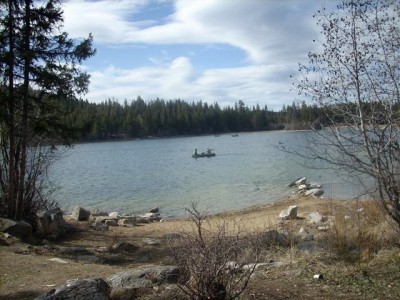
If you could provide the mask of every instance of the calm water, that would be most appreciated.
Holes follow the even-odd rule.
[[[303,145],[306,132],[261,132],[241,134],[236,138],[229,135],[127,141],[84,144],[77,145],[66,153],[62,159],[55,164],[51,172],[52,178],[56,178],[55,183],[61,187],[54,195],[56,199],[65,210],[69,211],[76,205],[108,211],[117,211],[125,213],[138,213],[143,212],[155,206],[159,206],[164,216],[183,216],[185,207],[189,207],[191,201],[196,201],[201,209],[206,210],[212,213],[242,208],[258,204],[271,203],[291,194],[294,191],[286,187],[288,183],[301,176],[306,176],[311,181],[321,182],[324,186],[326,197],[350,198],[358,194],[353,185],[336,176],[333,171],[310,169],[301,165],[300,158],[292,156],[277,149],[278,144],[295,147]],[[200,153],[208,147],[215,149],[216,157],[195,159],[190,156],[196,147]]]

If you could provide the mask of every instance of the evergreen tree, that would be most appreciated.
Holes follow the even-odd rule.
[[[40,203],[45,203],[37,185],[40,176],[46,169],[47,165],[44,161],[49,153],[38,149],[44,142],[49,143],[55,138],[65,138],[65,131],[58,119],[60,115],[56,99],[64,99],[73,97],[78,93],[86,92],[89,81],[89,75],[79,69],[79,64],[95,52],[92,48],[92,36],[77,43],[68,37],[67,33],[60,31],[63,20],[60,0],[41,1],[25,0],[1,0],[0,5],[0,37],[1,41],[0,56],[0,75],[2,80],[1,93],[1,106],[5,108],[1,120],[1,156],[0,160],[1,168],[0,174],[2,206],[9,218],[20,219],[29,214],[34,210],[40,208]]]

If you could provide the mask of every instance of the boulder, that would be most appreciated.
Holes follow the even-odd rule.
[[[91,214],[91,212],[90,211],[83,208],[79,206],[75,206],[72,212],[72,218],[78,221],[87,221],[89,218]]]
[[[151,209],[150,208],[149,213],[159,213],[159,207],[155,207]]]
[[[316,197],[318,197],[324,194],[324,190],[316,188],[315,189],[311,189],[306,191],[305,194],[307,196],[311,196],[309,195]]]
[[[280,212],[282,213],[279,214],[279,218],[282,219],[286,220],[291,219],[296,219],[297,217],[297,212],[298,206],[296,205],[292,206],[290,206],[286,209]]]
[[[109,286],[103,279],[99,278],[88,278],[86,279],[79,279],[67,281],[66,285],[50,291],[34,299],[40,300],[73,299],[106,300],[110,300],[110,290]]]
[[[296,186],[296,182],[302,178],[300,177],[298,177],[298,178],[287,185],[288,187],[292,187]]]
[[[323,186],[321,183],[317,182],[311,182],[309,185],[309,189],[321,189]]]
[[[108,230],[109,226],[100,221],[96,220],[92,225],[93,229],[97,231],[104,231]]]
[[[112,212],[108,214],[109,217],[118,218],[120,217],[119,213],[117,212]]]
[[[140,217],[141,220],[147,220],[147,222],[149,222],[160,221],[161,219],[160,214],[156,213],[146,213],[144,214],[139,216],[138,221]]]
[[[136,218],[132,219],[123,218],[118,220],[118,224],[116,225],[121,226],[134,226],[136,223]]]
[[[299,179],[296,181],[295,180],[295,185],[297,186],[304,185],[306,184],[307,178],[305,177],[303,177]]]
[[[6,233],[7,233],[12,236],[26,240],[32,238],[32,227],[29,223],[22,221],[15,221],[8,219],[4,218],[0,218],[0,231]]]
[[[58,206],[54,208],[46,211],[40,212],[36,214],[37,230],[40,235],[49,236],[53,236],[57,238],[63,235],[66,229],[62,211]]]
[[[314,224],[319,224],[323,222],[323,216],[318,212],[312,212],[307,215],[307,219],[309,220],[309,223]]]
[[[302,184],[298,186],[299,191],[304,191],[308,189],[308,186],[306,184]]]
[[[118,224],[116,220],[106,220],[104,224],[108,226],[117,226]]]
[[[180,268],[176,266],[149,266],[145,267],[141,267],[117,273],[108,278],[107,280],[110,284],[112,288],[118,287],[131,288],[136,288],[151,287],[156,286],[167,283],[178,283],[182,274],[182,272]]]

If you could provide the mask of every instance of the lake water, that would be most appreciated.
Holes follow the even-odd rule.
[[[272,203],[291,194],[293,190],[287,187],[288,183],[302,176],[308,177],[310,181],[318,181],[324,185],[325,197],[352,198],[360,193],[354,188],[354,184],[340,178],[332,171],[305,168],[300,158],[278,150],[277,145],[286,145],[290,147],[303,147],[308,132],[275,132],[240,133],[236,138],[229,135],[123,141],[113,142],[78,144],[66,152],[62,158],[52,168],[50,175],[54,182],[60,187],[53,196],[66,211],[71,211],[75,205],[107,211],[117,211],[123,213],[142,213],[155,206],[159,206],[164,217],[178,217],[184,215],[184,208],[189,207],[192,201],[197,202],[200,209],[213,213],[243,208],[259,204]],[[216,157],[192,159],[191,155],[196,147],[200,153],[209,147],[215,149]]]

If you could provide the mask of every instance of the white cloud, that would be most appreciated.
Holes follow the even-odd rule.
[[[312,41],[318,33],[311,16],[322,4],[317,0],[286,0],[282,1],[266,0],[170,0],[174,5],[175,11],[161,21],[152,19],[135,22],[135,16],[140,13],[144,6],[159,1],[153,0],[106,0],[96,1],[74,0],[65,3],[65,29],[73,37],[85,36],[92,31],[96,43],[106,45],[164,45],[185,44],[202,45],[225,44],[241,49],[247,56],[247,66],[222,69],[217,67],[199,72],[192,64],[188,57],[178,57],[172,53],[165,53],[160,57],[149,56],[146,62],[154,65],[129,70],[118,67],[103,67],[92,74],[90,92],[87,96],[90,100],[99,101],[112,97],[134,99],[138,95],[148,99],[159,97],[164,99],[175,98],[202,100],[210,102],[219,101],[230,104],[241,99],[247,104],[263,103],[273,103],[274,109],[279,109],[283,103],[291,103],[296,95],[288,92],[292,85],[289,76],[297,71],[297,63],[305,60],[308,52],[314,47]],[[198,51],[195,60],[199,61]]]

